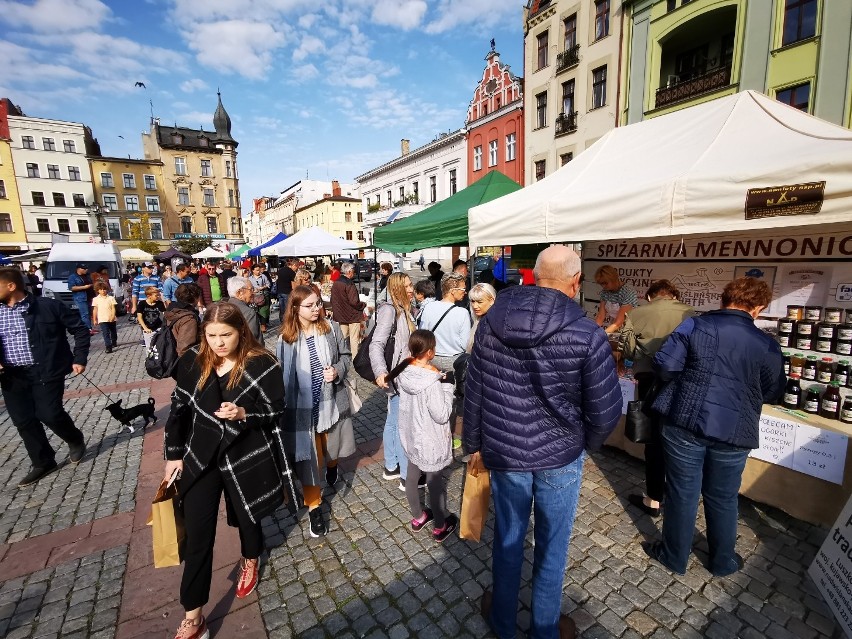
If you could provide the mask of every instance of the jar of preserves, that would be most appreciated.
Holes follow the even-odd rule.
[[[852,395],[843,401],[840,416],[840,421],[847,424],[852,424]]]
[[[813,336],[816,331],[815,331],[817,323],[811,320],[801,320],[796,323],[796,334],[799,336]]]
[[[833,372],[834,366],[832,358],[828,357],[824,357],[818,364],[817,369],[817,381],[820,383],[829,384],[833,378]]]
[[[791,356],[790,365],[790,376],[795,375],[801,377],[803,371],[804,363],[804,355],[801,353],[795,353]]]
[[[829,323],[836,324],[840,324],[842,320],[843,316],[843,309],[834,307],[829,307],[825,309],[825,317],[824,321]]]
[[[781,347],[791,347],[795,346],[795,340],[793,334],[781,333],[776,334],[776,340]]]
[[[798,321],[804,319],[804,307],[801,305],[787,305],[787,317],[794,320]]]
[[[835,343],[834,349],[834,353],[841,355],[852,355],[852,340],[843,340],[838,338]]]
[[[852,341],[852,323],[839,324],[837,328],[836,339],[843,340]]]
[[[839,391],[839,386],[837,382],[833,382],[826,387],[825,393],[823,393],[820,405],[820,416],[829,419],[838,420],[840,416],[841,404],[841,397]]]
[[[834,341],[830,338],[826,338],[816,337],[813,341],[814,350],[821,353],[829,353],[833,352],[834,345]]]
[[[801,391],[799,374],[791,373],[786,385],[783,397],[782,405],[789,409],[798,409],[801,402]]]
[[[840,360],[835,368],[832,381],[837,381],[842,386],[847,386],[849,383],[849,374],[850,372],[849,361],[844,359],[845,360]]]
[[[797,337],[795,347],[802,350],[813,350],[813,336],[809,335],[805,336],[799,335]]]
[[[818,414],[820,410],[820,402],[821,398],[820,394],[820,390],[818,386],[812,386],[807,389],[804,401],[802,405],[802,410],[807,413],[814,414]]]
[[[801,379],[805,380],[816,381],[818,365],[817,358],[815,355],[808,355],[805,361],[802,374]]]
[[[782,352],[783,362],[783,366],[785,375],[789,376],[790,373],[791,355],[789,351]]]
[[[822,310],[823,310],[821,306],[806,306],[804,310],[804,315],[805,319],[816,322],[820,322],[822,319]]]
[[[777,324],[777,332],[780,334],[791,334],[795,333],[795,328],[796,324],[795,320],[788,318],[781,318]]]

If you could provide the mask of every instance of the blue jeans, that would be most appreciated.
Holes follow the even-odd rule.
[[[489,623],[499,639],[512,639],[516,636],[517,610],[521,573],[524,557],[524,542],[533,506],[535,515],[530,638],[535,639],[559,639],[558,631],[564,575],[568,556],[568,547],[578,502],[584,458],[583,453],[575,461],[560,468],[533,472],[491,471],[490,478],[495,514],[495,531],[492,554],[493,596]]]
[[[286,308],[287,302],[290,294],[278,294],[279,309],[278,307],[279,313],[279,322],[283,322],[283,319]]]
[[[104,340],[105,348],[111,348],[117,344],[117,332],[116,321],[111,322],[99,322],[99,326]]]
[[[710,559],[708,568],[715,576],[724,576],[739,570],[735,550],[738,514],[738,495],[742,475],[750,450],[703,438],[686,430],[666,423],[662,434],[666,471],[666,496],[663,526],[663,542],[657,553],[658,560],[675,572],[684,575],[692,547],[699,497],[703,496]]]
[[[83,323],[91,330],[92,327],[90,317],[90,310],[87,304],[87,300],[85,298],[81,301],[74,299],[74,303],[77,305],[80,316]]]
[[[392,471],[398,465],[400,469],[400,476],[404,481],[407,476],[408,461],[402,447],[399,432],[398,417],[400,396],[396,394],[389,397],[388,402],[387,415],[383,433],[384,459],[385,468]]]

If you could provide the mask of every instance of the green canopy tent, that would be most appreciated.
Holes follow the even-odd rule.
[[[446,246],[468,246],[468,209],[521,189],[520,185],[500,172],[493,170],[484,177],[450,197],[408,217],[376,229],[373,238],[373,243],[381,249],[396,253],[407,253],[426,248]]]
[[[249,244],[244,244],[226,255],[225,257],[228,259],[234,259],[242,257],[246,253],[252,248]]]

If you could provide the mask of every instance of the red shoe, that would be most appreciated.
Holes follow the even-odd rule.
[[[202,615],[196,625],[195,620],[185,618],[181,623],[175,636],[175,639],[209,639],[209,631],[207,627],[206,620]]]
[[[236,596],[241,599],[246,597],[253,592],[257,585],[259,574],[258,568],[259,564],[259,559],[248,559],[242,558],[241,561],[240,573],[236,585]]]

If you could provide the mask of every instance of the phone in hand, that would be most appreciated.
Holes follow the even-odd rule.
[[[447,371],[441,381],[442,383],[446,383],[450,384],[455,385],[455,375],[453,371]]]

